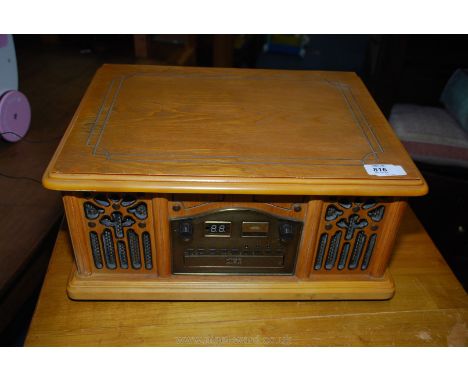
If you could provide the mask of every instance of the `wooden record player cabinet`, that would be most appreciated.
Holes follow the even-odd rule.
[[[427,192],[426,183],[358,77],[354,73],[334,72],[193,68],[153,66],[104,65],[96,74],[83,99],[43,178],[44,187],[62,191],[68,224],[76,261],[69,280],[68,294],[73,299],[204,300],[386,299],[394,294],[394,284],[387,268],[407,197],[422,195]],[[388,176],[377,176],[367,172],[364,165],[376,165],[385,170],[397,165],[403,172]]]

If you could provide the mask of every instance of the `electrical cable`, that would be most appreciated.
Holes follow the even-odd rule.
[[[41,181],[30,177],[18,176],[14,176],[6,174],[0,172],[0,176],[3,177],[11,179],[26,180],[28,180],[39,184],[42,185],[42,183]]]
[[[54,141],[62,138],[62,136],[58,136],[44,140],[33,140],[25,138],[16,133],[12,131],[8,131],[6,132],[2,132],[1,131],[0,136],[2,136],[6,134],[12,134],[16,136],[25,142],[32,143],[45,143]],[[10,175],[3,173],[0,172],[0,176],[6,178],[10,179],[25,180],[31,181],[39,184],[42,185],[42,183],[40,180],[25,176],[16,176]]]

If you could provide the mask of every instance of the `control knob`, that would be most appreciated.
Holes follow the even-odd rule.
[[[288,222],[280,222],[279,225],[279,234],[281,242],[286,243],[290,242],[294,237],[294,228],[292,224]]]
[[[191,240],[193,235],[193,226],[191,221],[185,220],[186,221],[181,221],[179,224],[179,234],[182,238],[182,240],[187,242]]]

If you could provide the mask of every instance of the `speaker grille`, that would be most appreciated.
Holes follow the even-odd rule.
[[[88,231],[90,255],[95,269],[103,272],[108,271],[114,272],[116,271],[133,273],[149,272],[154,271],[154,242],[151,232],[152,226],[151,199],[142,194],[125,193],[85,193],[81,201],[83,216]]]
[[[362,200],[358,198],[348,199],[342,199],[328,200],[324,202],[319,229],[319,237],[315,251],[315,257],[313,263],[313,273],[326,273],[331,271],[340,273],[345,272],[365,272],[368,268],[372,261],[379,233],[385,221],[385,213],[390,201],[383,198]]]

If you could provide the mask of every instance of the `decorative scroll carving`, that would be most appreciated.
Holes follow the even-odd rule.
[[[142,194],[126,193],[84,193],[83,212],[87,228],[92,230],[89,233],[89,244],[94,267],[98,270],[106,270],[113,271],[117,270],[136,271],[149,271],[154,268],[154,264],[151,234],[147,230],[147,224],[151,223],[147,201],[141,199]],[[144,263],[144,269],[141,268]]]
[[[319,237],[316,249],[313,272],[345,272],[365,272],[369,267],[379,234],[379,229],[384,220],[387,202],[385,199],[355,197],[357,198],[343,198],[331,199],[324,203],[322,219]]]

